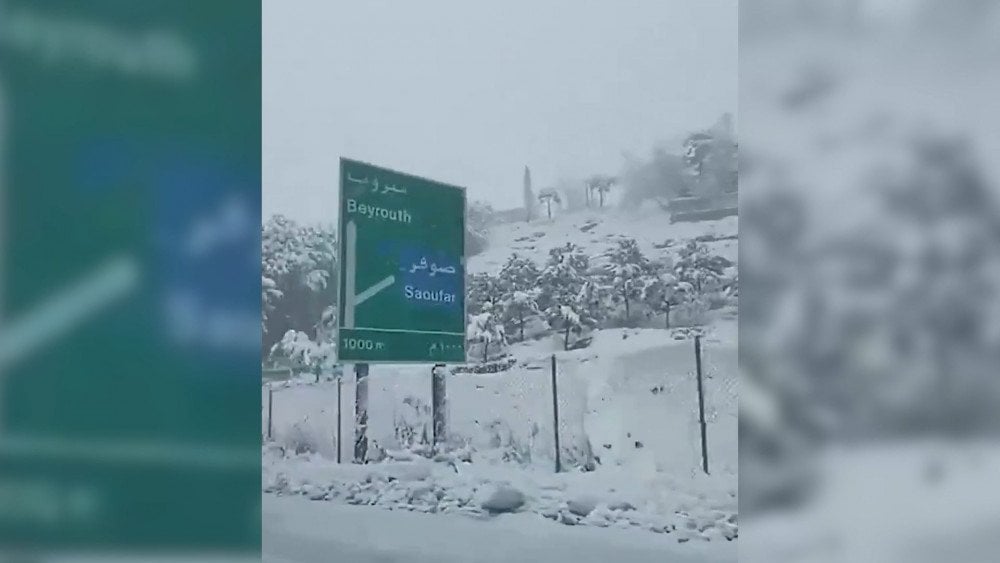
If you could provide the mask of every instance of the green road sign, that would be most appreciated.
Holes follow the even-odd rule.
[[[340,159],[340,250],[341,262],[338,298],[338,360],[345,362],[368,363],[456,363],[465,361],[465,189],[346,159]]]

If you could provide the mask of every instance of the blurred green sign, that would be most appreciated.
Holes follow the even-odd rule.
[[[259,376],[260,4],[232,0],[196,2],[108,0],[68,1],[6,0],[0,9],[0,69],[5,103],[2,240],[0,270],[0,545],[50,549],[259,550],[260,409]]]

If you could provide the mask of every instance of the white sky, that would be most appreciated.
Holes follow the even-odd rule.
[[[621,168],[623,151],[645,156],[657,142],[678,140],[686,131],[709,126],[725,111],[736,112],[738,21],[737,0],[506,0],[502,2],[427,0],[419,2],[383,1],[263,0],[263,215],[282,213],[303,222],[336,221],[337,159],[344,156],[468,187],[469,199],[483,199],[502,209],[521,205],[523,166],[530,165],[536,190],[564,177],[578,178],[594,173],[615,173]]]

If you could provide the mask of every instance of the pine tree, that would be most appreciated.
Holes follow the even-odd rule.
[[[695,292],[700,293],[717,289],[720,285],[726,269],[732,265],[730,261],[720,256],[710,254],[707,247],[701,242],[692,240],[679,250],[679,257],[674,267],[674,273],[679,282],[690,284]]]
[[[624,303],[626,319],[630,318],[631,304],[640,299],[646,279],[652,272],[652,267],[648,260],[642,253],[635,239],[621,239],[615,248],[608,253],[607,277],[614,292],[616,302]]]
[[[540,311],[537,302],[537,291],[514,290],[505,294],[501,300],[502,316],[505,327],[518,331],[519,341],[524,341],[524,328],[527,321],[539,315]]]
[[[582,326],[591,327],[599,326],[609,315],[611,295],[610,289],[599,276],[588,276],[580,290],[577,296],[576,309],[580,314]]]
[[[564,331],[564,347],[568,349],[570,333],[579,334],[585,326],[595,325],[593,317],[587,314],[587,282],[586,275],[589,268],[589,260],[573,243],[568,243],[564,246],[555,248],[550,251],[549,259],[539,278],[540,291],[538,304],[552,327]]]
[[[540,275],[540,271],[535,263],[530,259],[522,256],[514,252],[500,269],[499,276],[500,282],[505,290],[516,290],[527,291],[536,287]]]
[[[474,343],[479,343],[483,345],[483,364],[489,360],[490,345],[495,345],[502,349],[507,343],[505,330],[495,306],[488,301],[483,312],[470,317],[470,321],[467,330],[469,340]]]
[[[564,334],[564,350],[569,350],[569,339],[571,333],[579,334],[582,330],[584,326],[581,316],[572,305],[561,305],[555,313],[558,319],[558,322],[562,325]]]
[[[665,320],[665,328],[670,328],[670,317],[671,307],[676,304],[676,293],[677,281],[675,277],[667,272],[658,272],[647,278],[642,290],[642,299],[651,312],[664,314]]]
[[[499,273],[499,283],[502,294],[500,301],[503,310],[502,317],[509,334],[516,330],[519,334],[520,341],[524,341],[524,328],[526,321],[540,314],[537,302],[538,293],[537,286],[540,272],[534,262],[515,253],[509,257]]]
[[[534,218],[534,214],[536,203],[534,192],[532,188],[530,171],[527,165],[525,167],[523,185],[523,194],[526,217],[526,222],[530,222]]]
[[[726,113],[710,129],[690,134],[685,141],[683,159],[686,173],[699,195],[712,195],[724,192],[736,192],[738,185],[738,146],[733,129],[732,115]]]
[[[470,276],[468,286],[468,305],[470,314],[477,314],[486,310],[491,306],[499,302],[502,296],[502,289],[500,281],[498,277],[485,273],[478,273]]]

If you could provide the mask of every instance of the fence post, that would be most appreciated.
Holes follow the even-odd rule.
[[[272,439],[273,425],[272,419],[273,411],[273,390],[272,386],[268,382],[267,386],[268,390],[267,432],[267,438],[269,441]]]
[[[343,374],[337,378],[337,458],[337,462],[339,465],[342,461],[342,412],[342,388]]]
[[[354,463],[364,463],[367,457],[368,441],[367,434],[368,412],[368,383],[369,365],[365,363],[357,363],[355,367],[356,382],[355,405],[355,428]]]
[[[435,364],[432,368],[432,441],[435,451],[437,451],[438,446],[446,441],[446,419],[445,414],[446,392],[445,374],[444,373],[445,364]]]
[[[555,470],[557,473],[561,472],[561,460],[559,434],[559,426],[558,403],[557,398],[558,394],[557,389],[557,376],[556,357],[554,353],[551,358],[551,375],[553,403],[553,418],[554,422],[553,426],[555,447]]]
[[[697,382],[699,409],[699,413],[703,470],[705,474],[709,473],[708,465],[707,442],[704,402],[703,380],[701,350],[701,335],[695,335],[695,356],[696,362]]]

